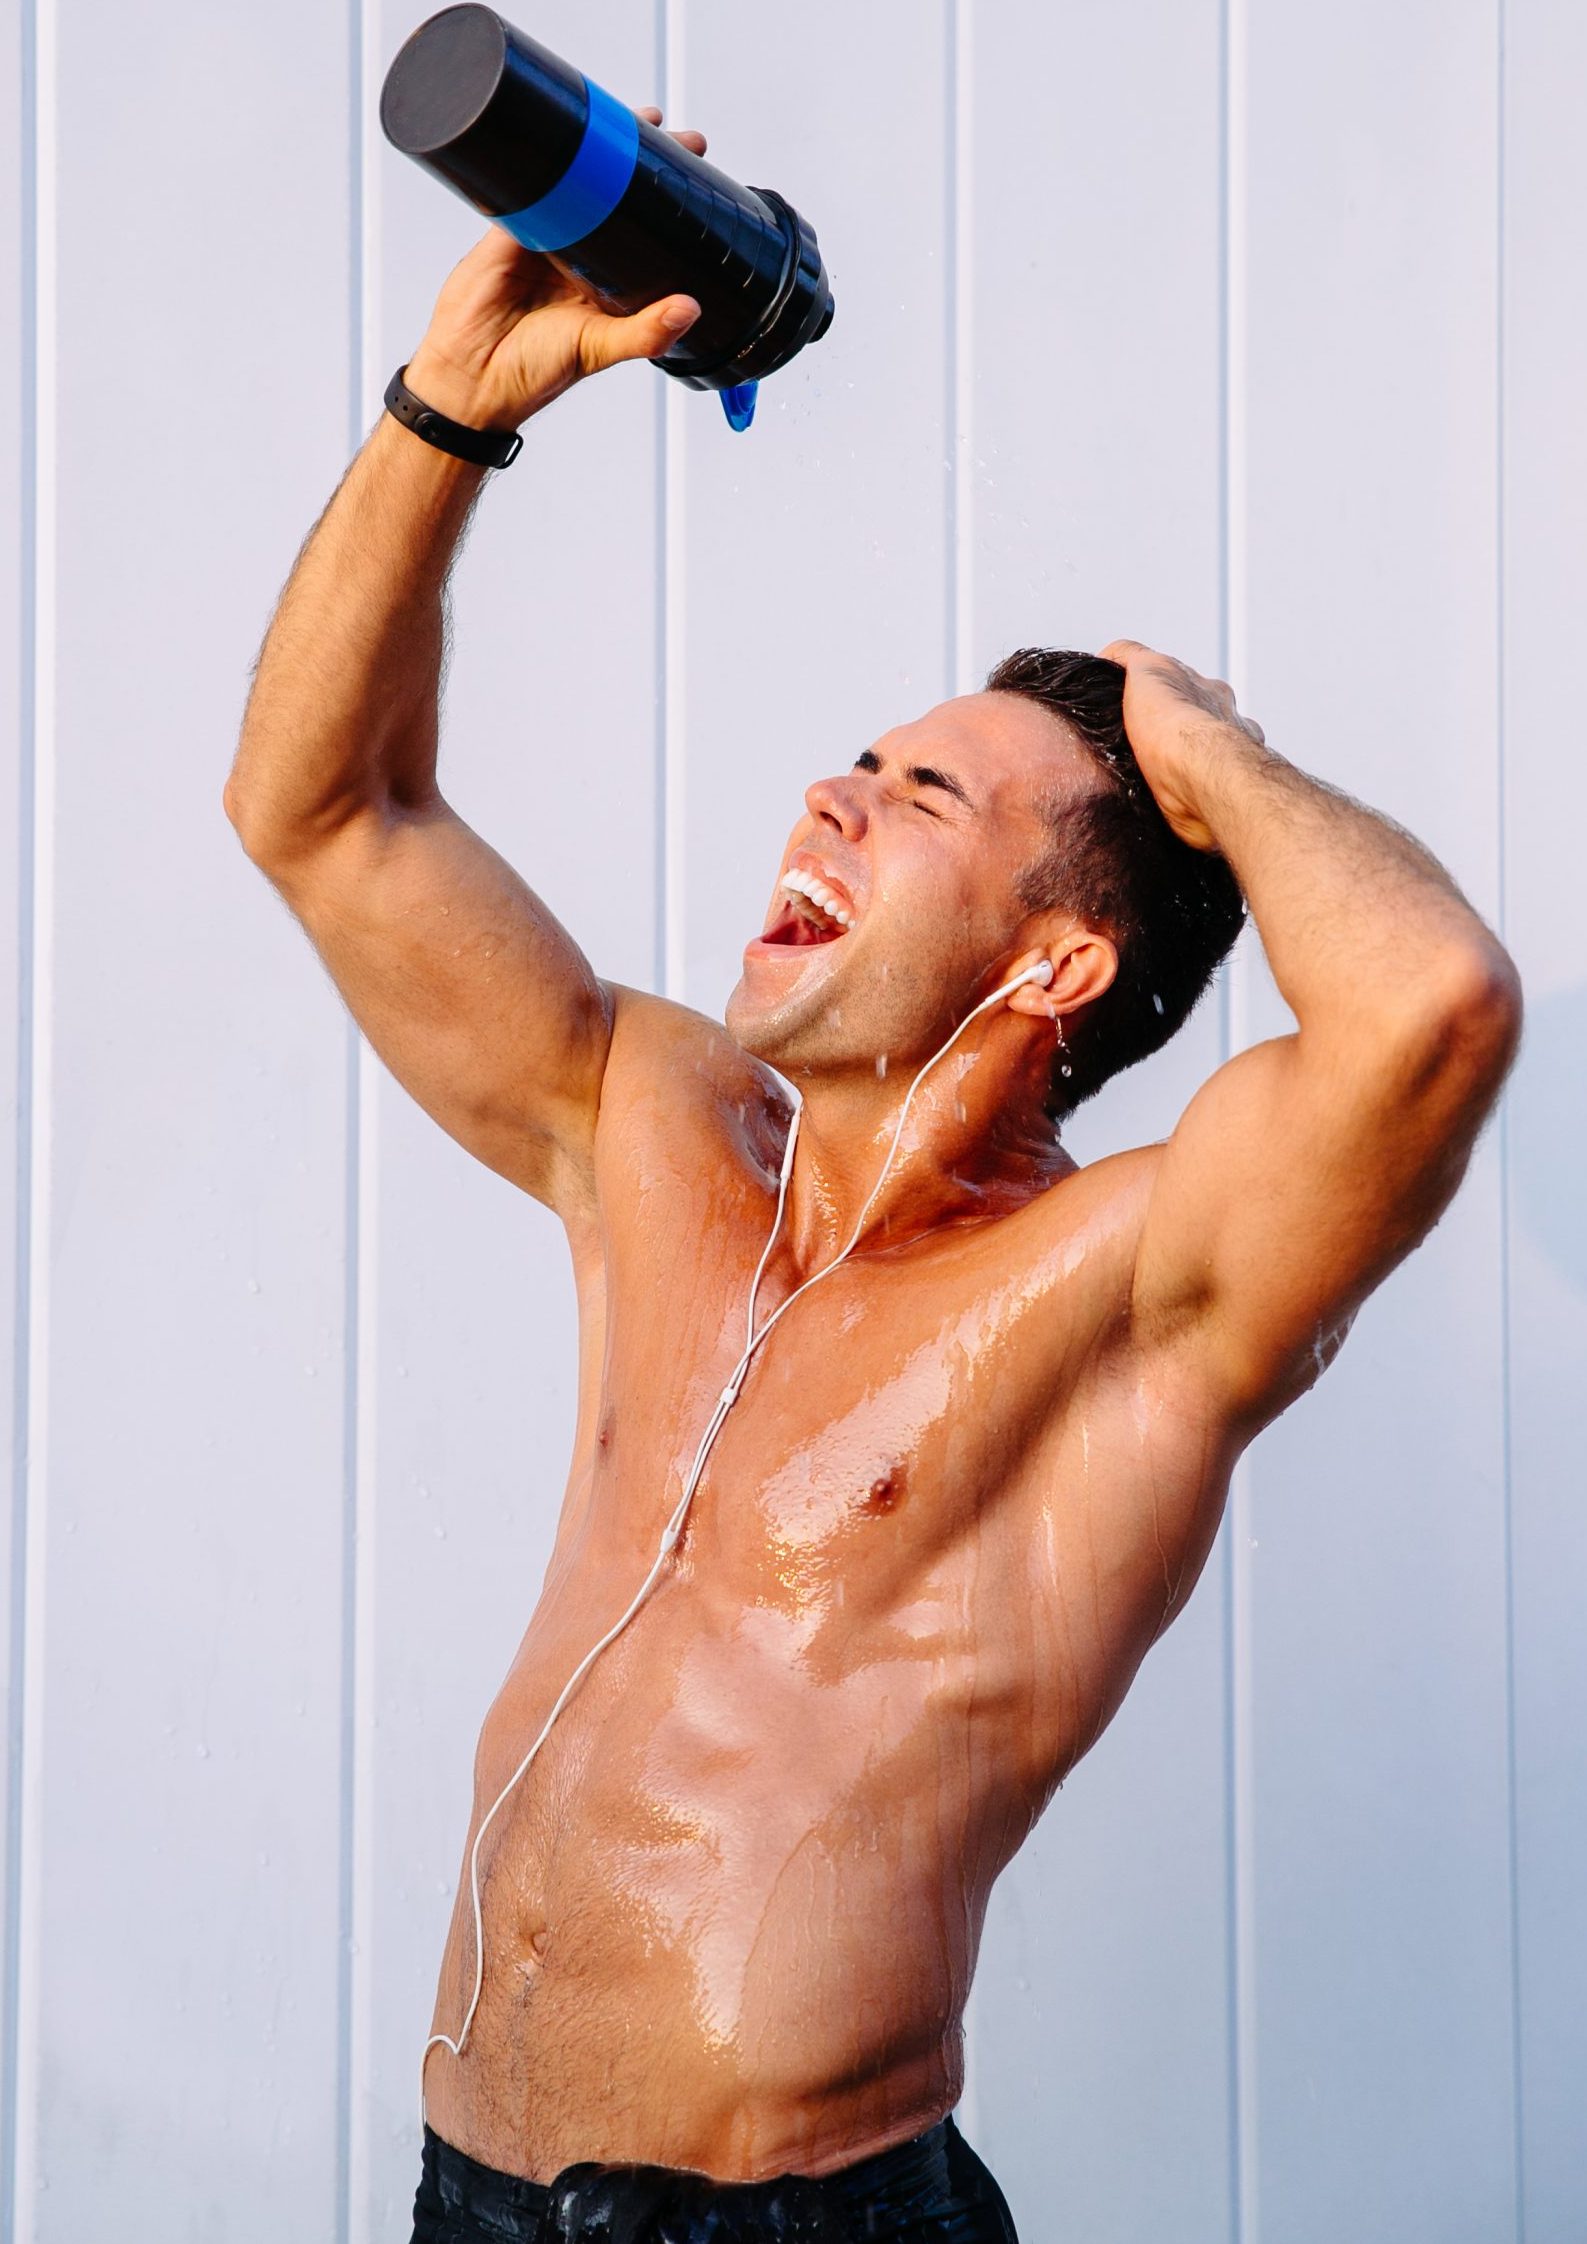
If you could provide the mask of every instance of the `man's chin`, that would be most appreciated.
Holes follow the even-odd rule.
[[[745,1051],[775,1067],[800,1057],[812,1043],[821,1044],[819,1025],[832,1013],[832,964],[821,956],[831,945],[773,947],[757,941],[747,948],[740,977],[727,1002],[724,1019],[729,1032]]]
[[[753,1057],[774,1064],[779,1041],[776,1031],[777,1009],[769,1007],[746,988],[747,977],[742,975],[727,1001],[724,1016],[725,1026],[736,1043]]]

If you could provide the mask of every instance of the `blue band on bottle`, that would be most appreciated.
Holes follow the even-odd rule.
[[[586,128],[574,158],[558,182],[541,198],[517,212],[499,215],[496,221],[529,249],[543,253],[565,249],[585,238],[609,217],[626,192],[637,162],[639,135],[635,113],[587,78],[588,112]]]

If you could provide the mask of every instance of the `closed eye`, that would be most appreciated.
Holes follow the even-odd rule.
[[[974,812],[975,806],[968,792],[958,779],[934,767],[910,764],[901,774],[905,782],[915,788],[938,790],[955,799],[968,811]],[[883,769],[882,761],[873,750],[865,750],[856,759],[853,769],[870,773],[880,773]],[[914,806],[930,816],[940,817],[940,812],[915,799]]]

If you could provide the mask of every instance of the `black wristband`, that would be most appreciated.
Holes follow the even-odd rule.
[[[499,469],[509,466],[523,446],[519,431],[478,429],[456,422],[426,404],[407,388],[404,380],[407,370],[406,363],[393,375],[384,396],[384,407],[405,427],[431,445],[477,466]]]

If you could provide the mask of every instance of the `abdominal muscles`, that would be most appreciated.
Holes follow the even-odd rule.
[[[1040,1808],[1040,1787],[1008,1779],[1010,1718],[983,1648],[976,1660],[960,1599],[931,1594],[885,1616],[827,1615],[708,1597],[683,1568],[601,1658],[493,1824],[480,1851],[485,1985],[463,2059],[433,2050],[425,2076],[430,2120],[446,2140],[493,2165],[547,2179],[579,2158],[628,2159],[698,2167],[726,2178],[830,2169],[920,2130],[953,2105],[961,2085],[960,2024],[989,1884]],[[507,1781],[556,1686],[533,1630],[482,1735],[476,1820]],[[436,2025],[455,2035],[473,1983],[473,1939],[466,1871],[442,1977]]]

